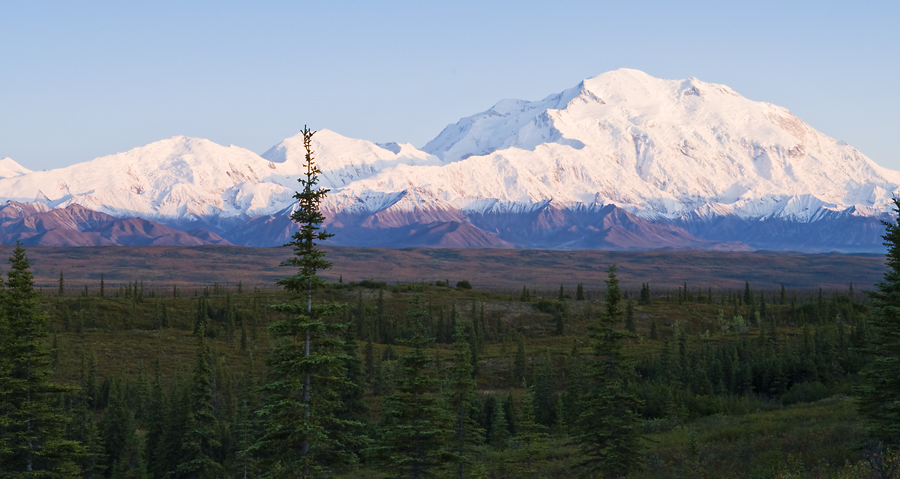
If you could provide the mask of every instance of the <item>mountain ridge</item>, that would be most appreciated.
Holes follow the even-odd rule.
[[[484,111],[450,124],[420,150],[407,143],[377,143],[347,138],[329,130],[319,130],[312,145],[321,171],[320,185],[331,190],[323,205],[327,226],[365,244],[433,245],[558,248],[713,248],[726,246],[794,248],[797,234],[829,231],[827,240],[801,242],[811,250],[881,250],[880,240],[870,226],[888,215],[892,196],[900,187],[900,172],[884,169],[845,142],[820,133],[782,107],[746,99],[729,87],[695,79],[661,80],[636,70],[623,69],[599,75],[538,101],[502,100]],[[202,228],[242,244],[272,245],[289,238],[290,225],[285,225],[304,160],[301,136],[289,137],[260,155],[236,146],[223,147],[208,140],[179,136],[57,170],[4,175],[0,159],[0,200],[38,203],[61,209],[74,204],[121,218],[141,218],[184,230]],[[763,237],[751,231],[766,221],[783,226],[762,228],[769,236]],[[785,231],[795,231],[791,240],[778,240]],[[268,236],[241,234],[242,227]],[[840,231],[853,225],[865,232]],[[822,229],[824,223],[843,226]]]

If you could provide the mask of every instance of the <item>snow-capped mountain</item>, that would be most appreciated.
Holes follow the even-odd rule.
[[[458,170],[478,171],[481,178],[507,177],[503,189],[483,182],[475,187],[476,197],[493,197],[505,204],[527,204],[550,199],[559,204],[614,204],[649,218],[735,214],[744,218],[789,217],[808,222],[819,209],[839,211],[852,207],[883,211],[900,182],[900,173],[880,167],[845,142],[826,137],[783,108],[746,99],[727,87],[692,79],[676,81],[656,79],[636,70],[617,70],[584,81],[576,87],[538,102],[504,100],[485,112],[458,121],[423,148],[450,163],[459,162]],[[493,170],[491,175],[483,175],[484,168]],[[457,203],[469,201],[455,197]]]
[[[10,158],[6,158],[0,159],[0,179],[13,177],[31,173],[31,170],[23,167]]]
[[[655,248],[660,247],[737,248],[755,247],[818,250],[880,250],[880,223],[900,185],[900,172],[884,169],[844,142],[827,137],[781,107],[746,99],[728,87],[695,80],[661,80],[638,71],[624,69],[602,74],[540,101],[503,100],[486,111],[451,124],[420,150],[408,144],[381,144],[351,139],[323,129],[314,136],[315,158],[322,172],[321,185],[332,190],[323,205],[338,244],[393,246],[460,246],[570,248]],[[177,137],[57,170],[30,172],[8,159],[0,160],[0,201],[38,202],[55,209],[75,204],[121,218],[138,217],[186,229],[202,226],[237,244],[282,245],[293,229],[288,217],[304,158],[301,134],[285,140],[261,155],[235,146],[225,147],[203,139]]]
[[[273,214],[290,205],[303,164],[302,136],[282,141],[263,156],[236,146],[222,146],[208,140],[179,136],[64,168],[29,173],[0,179],[0,199],[24,202],[42,202],[53,208],[61,208],[74,204],[119,217],[139,217],[178,224],[194,223],[225,224],[244,221],[256,215]],[[314,146],[322,155],[323,186],[337,187],[371,175],[381,169],[399,164],[415,165],[437,163],[436,159],[408,145],[383,147],[365,141],[346,138],[327,130],[316,133]]]

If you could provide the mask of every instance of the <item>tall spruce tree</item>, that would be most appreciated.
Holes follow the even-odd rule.
[[[3,477],[21,478],[59,478],[78,477],[81,471],[76,461],[85,452],[78,442],[65,439],[66,427],[69,419],[58,406],[58,394],[67,390],[50,383],[50,354],[42,340],[46,337],[47,316],[40,312],[38,304],[39,293],[35,290],[29,261],[21,244],[17,242],[13,255],[9,260],[11,268],[7,275],[7,288],[0,287],[0,470]]]
[[[627,303],[625,317],[625,329],[632,333],[636,333],[636,328],[634,314],[634,306],[632,301],[628,299]]]
[[[325,252],[318,247],[318,243],[334,236],[318,226],[326,219],[318,208],[329,190],[316,187],[320,171],[315,163],[311,143],[314,132],[305,127],[302,133],[305,152],[304,175],[298,179],[303,189],[294,195],[298,205],[291,218],[301,228],[293,235],[291,245],[295,255],[282,264],[299,268],[295,275],[281,279],[276,283],[298,296],[294,301],[271,306],[275,310],[286,314],[287,318],[270,326],[271,333],[280,340],[268,360],[269,382],[261,389],[267,400],[259,412],[263,421],[265,433],[247,452],[261,456],[267,477],[310,477],[315,472],[317,477],[328,473],[340,464],[354,462],[355,458],[348,448],[353,424],[334,414],[341,406],[340,389],[350,385],[345,376],[345,365],[349,359],[344,353],[340,330],[345,326],[326,321],[330,317],[335,317],[340,305],[333,303],[316,304],[313,300],[313,293],[327,283],[318,276],[318,271],[332,267],[324,258]]]
[[[894,213],[899,216],[891,222],[883,221],[887,232],[882,236],[887,250],[887,271],[882,282],[877,284],[877,291],[871,293],[875,308],[875,313],[870,321],[869,330],[872,338],[867,351],[872,356],[872,360],[863,374],[864,381],[859,390],[859,408],[868,420],[872,432],[875,437],[889,445],[900,444],[900,363],[900,198],[894,198]]]
[[[581,401],[581,412],[576,423],[577,428],[574,439],[578,443],[585,458],[583,465],[589,475],[601,475],[607,477],[626,476],[640,465],[641,437],[637,412],[643,404],[630,387],[637,378],[633,361],[622,345],[622,338],[631,334],[616,329],[622,321],[619,304],[623,298],[615,272],[616,268],[613,264],[608,271],[607,288],[604,313],[596,324],[591,325],[591,335],[594,357],[588,364],[586,392]]]
[[[115,379],[110,382],[109,404],[101,421],[100,426],[103,442],[106,448],[107,464],[107,477],[112,478],[146,479],[147,476],[134,416],[127,404],[126,392],[120,381]]]
[[[519,383],[525,378],[527,365],[526,360],[527,362],[524,344],[524,338],[521,334],[518,336],[517,349],[513,365],[513,379],[515,383]]]
[[[222,466],[216,460],[221,444],[217,437],[218,422],[213,405],[213,393],[211,379],[210,352],[205,340],[205,332],[201,330],[197,337],[197,345],[196,362],[190,387],[190,409],[186,429],[181,442],[181,459],[177,467],[179,477],[187,479],[208,479],[218,477],[222,474]]]
[[[148,473],[152,477],[165,477],[167,462],[161,443],[166,440],[166,404],[161,375],[161,365],[158,357],[154,363],[154,377],[150,392],[146,437],[147,448],[146,452]]]
[[[82,353],[81,389],[75,394],[71,409],[72,421],[68,424],[67,438],[81,443],[84,448],[84,454],[77,459],[78,464],[81,469],[84,479],[103,479],[106,466],[106,459],[101,436],[99,430],[89,406],[89,400],[88,389],[84,387],[87,371],[86,356]]]
[[[447,450],[453,432],[451,428],[452,419],[442,397],[438,394],[440,382],[433,372],[432,364],[433,358],[426,349],[434,339],[425,336],[424,324],[413,324],[413,337],[405,342],[411,348],[410,352],[398,358],[395,391],[385,398],[382,433],[377,443],[367,451],[378,468],[391,478],[407,477],[417,479],[435,476],[439,467],[454,458]],[[423,307],[414,301],[413,310],[425,311]],[[420,317],[413,314],[410,318]]]
[[[474,420],[475,398],[477,391],[476,381],[473,376],[474,368],[471,362],[470,347],[461,328],[458,324],[453,335],[453,363],[449,372],[449,379],[445,392],[448,404],[455,416],[454,425],[454,459],[457,463],[457,479],[463,479],[466,465],[472,461],[472,448],[483,439],[483,433]]]
[[[537,422],[535,411],[535,395],[534,388],[523,381],[524,393],[521,400],[521,412],[517,426],[517,434],[515,440],[517,447],[521,477],[529,477],[537,475],[536,464],[539,460],[540,456],[547,447],[547,436],[545,426]]]

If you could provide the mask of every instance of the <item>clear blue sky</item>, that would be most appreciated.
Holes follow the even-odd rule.
[[[784,106],[825,134],[845,140],[882,165],[900,170],[900,114],[900,2],[708,2],[489,1],[418,2],[226,2],[56,2],[1,0],[0,5],[0,154],[36,170],[68,165],[178,135],[207,138],[221,144],[235,144],[260,153],[307,125],[314,129],[328,128],[346,136],[381,142],[409,142],[421,147],[451,122],[486,109],[502,98],[539,99],[577,84],[582,79],[621,67],[636,68],[659,78],[694,78],[728,85],[746,97]]]

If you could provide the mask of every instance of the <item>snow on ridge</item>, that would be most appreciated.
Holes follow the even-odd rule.
[[[8,157],[0,159],[0,179],[14,177],[24,175],[32,172],[32,171],[24,167]]]
[[[856,215],[876,215],[890,208],[890,197],[900,189],[900,172],[884,169],[845,142],[826,137],[782,107],[746,99],[727,86],[692,79],[662,80],[636,70],[620,69],[582,81],[574,87],[536,101],[502,100],[487,110],[449,125],[420,150],[409,144],[371,142],[345,137],[325,128],[312,137],[316,160],[322,172],[319,185],[332,190],[323,205],[332,214],[365,215],[385,210],[456,209],[466,214],[531,212],[549,205],[562,208],[597,208],[612,204],[648,219],[702,219],[721,215],[813,221],[828,212],[849,211]],[[8,159],[0,160],[0,200],[37,201],[56,208],[76,204],[117,216],[139,216],[158,221],[213,217],[234,218],[278,214],[291,206],[304,158],[301,134],[283,140],[261,155],[236,146],[222,146],[208,140],[178,136],[72,166],[43,172],[31,172]],[[22,169],[14,175],[4,173],[12,165]]]

